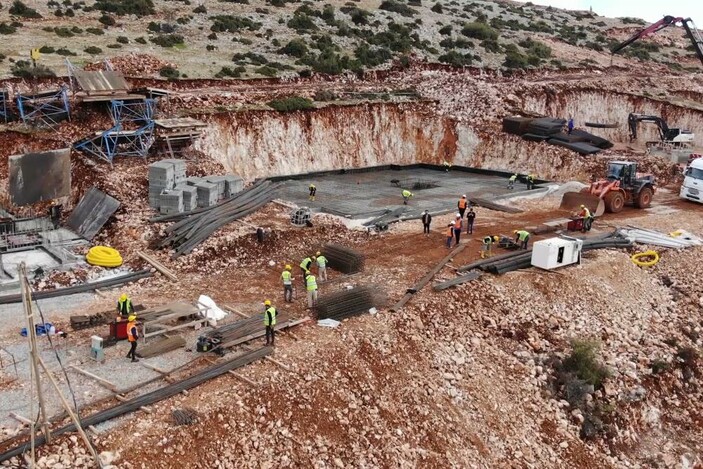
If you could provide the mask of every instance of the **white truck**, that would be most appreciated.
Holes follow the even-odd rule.
[[[680,197],[689,200],[700,203],[703,203],[703,157],[698,157],[693,159],[685,169],[684,180],[680,192]]]

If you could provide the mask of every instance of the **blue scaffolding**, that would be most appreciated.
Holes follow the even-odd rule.
[[[146,158],[150,148],[154,141],[154,124],[152,120],[148,124],[134,130],[124,130],[120,124],[117,125],[110,129],[85,138],[75,143],[74,148],[87,154],[104,160],[112,164],[115,157],[121,156],[130,157],[139,157]]]
[[[8,123],[9,117],[7,106],[9,99],[9,93],[7,89],[0,89],[0,118],[3,122]]]
[[[110,104],[110,112],[115,125],[121,125],[125,123],[136,123],[137,125],[146,126],[153,121],[156,105],[156,100],[146,98],[135,100],[113,100]]]
[[[16,101],[20,117],[25,124],[37,127],[44,127],[55,128],[62,120],[70,120],[70,110],[68,94],[68,89],[65,85],[58,90],[30,95],[17,94]]]

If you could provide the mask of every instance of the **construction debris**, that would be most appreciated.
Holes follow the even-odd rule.
[[[139,348],[137,355],[142,358],[149,358],[169,352],[180,348],[185,347],[186,341],[181,335],[161,339],[157,341],[151,342],[147,345]]]
[[[190,425],[197,422],[199,419],[199,414],[195,410],[185,407],[181,409],[176,409],[172,412],[172,416],[177,426],[178,425]]]
[[[172,281],[177,281],[178,279],[175,273],[156,260],[155,258],[141,251],[137,251],[137,255],[143,259]]]
[[[442,282],[435,283],[432,288],[436,291],[439,291],[477,279],[481,276],[481,272],[473,272]]]
[[[360,286],[349,290],[344,290],[324,296],[318,302],[315,308],[318,319],[333,319],[338,321],[344,318],[360,314],[378,305],[373,291],[368,286]]]
[[[78,234],[88,240],[90,240],[99,232],[102,227],[117,210],[120,205],[119,201],[101,191],[96,187],[92,187],[81,199],[77,206],[74,208],[66,223],[72,229]]]
[[[328,267],[346,274],[351,274],[359,272],[364,268],[365,256],[358,251],[338,244],[329,243],[324,245],[322,251],[328,261]]]
[[[621,235],[637,243],[675,249],[679,249],[703,245],[703,239],[697,236],[682,230],[675,231],[671,234],[667,234],[651,230],[632,227],[619,230]]]

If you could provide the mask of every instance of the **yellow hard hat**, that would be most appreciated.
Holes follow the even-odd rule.
[[[585,208],[585,205],[581,204],[580,207],[581,208]]]
[[[517,234],[518,232],[518,230],[513,230],[513,234]]]
[[[136,320],[137,316],[133,314],[129,316],[128,317],[128,321],[131,322]]]
[[[321,254],[320,250],[319,252],[318,250],[316,253],[316,256],[320,256]]]
[[[123,293],[120,297],[120,301],[124,301],[128,299],[128,295]]]
[[[287,264],[285,267],[286,270],[290,270],[292,269],[291,265]]]
[[[269,306],[271,305],[271,301],[269,300],[265,300],[264,304],[265,306]]]
[[[493,238],[495,242],[498,242],[500,240],[499,236],[495,235]]]

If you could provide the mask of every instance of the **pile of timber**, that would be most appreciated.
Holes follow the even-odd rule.
[[[265,347],[248,352],[223,362],[214,365],[190,377],[137,397],[117,405],[82,418],[80,423],[84,427],[90,427],[135,411],[143,407],[154,404],[200,385],[205,382],[222,375],[230,371],[244,366],[269,355],[273,351],[272,347]],[[30,441],[26,441],[18,446],[0,455],[0,463],[20,455],[29,450],[31,445]],[[76,431],[76,427],[72,423],[51,432],[52,437]],[[37,435],[34,440],[35,447],[42,446],[46,441],[43,435]]]
[[[323,246],[322,253],[327,258],[329,267],[337,271],[347,274],[351,274],[359,272],[364,268],[365,256],[358,251],[338,244],[330,243]]]
[[[202,317],[198,308],[191,304],[183,302],[173,302],[168,304],[146,309],[136,314],[138,319],[142,327],[142,337],[145,339],[172,331],[204,323],[206,319]],[[191,320],[183,324],[184,320]]]
[[[108,323],[113,320],[113,318],[117,316],[117,311],[105,311],[89,315],[74,315],[70,316],[70,323],[73,330],[79,330]],[[134,311],[138,313],[145,310],[144,306],[140,305],[133,305]]]
[[[198,209],[188,212],[156,217],[151,219],[152,222],[158,222],[177,221],[172,225],[166,228],[167,236],[159,243],[159,247],[164,248],[170,247],[174,249],[173,258],[189,253],[196,247],[220,228],[234,221],[253,213],[275,198],[276,190],[282,183],[274,184],[266,180],[262,180],[245,190],[215,206]]]
[[[322,297],[318,302],[315,309],[318,319],[333,319],[338,321],[351,316],[358,315],[368,310],[377,305],[378,296],[368,287],[364,286],[360,286],[349,290],[344,290]]]
[[[265,327],[263,321],[263,313],[254,315],[252,317],[240,319],[232,323],[218,327],[205,333],[202,337],[209,339],[212,343],[217,344],[213,350],[220,350],[232,347],[247,342],[265,335]],[[308,320],[308,318],[293,320],[285,312],[279,312],[275,329],[280,330],[292,327]]]
[[[185,347],[185,339],[179,335],[177,336],[169,337],[154,341],[142,347],[137,350],[137,355],[142,358],[149,358],[166,353],[170,351]]]

